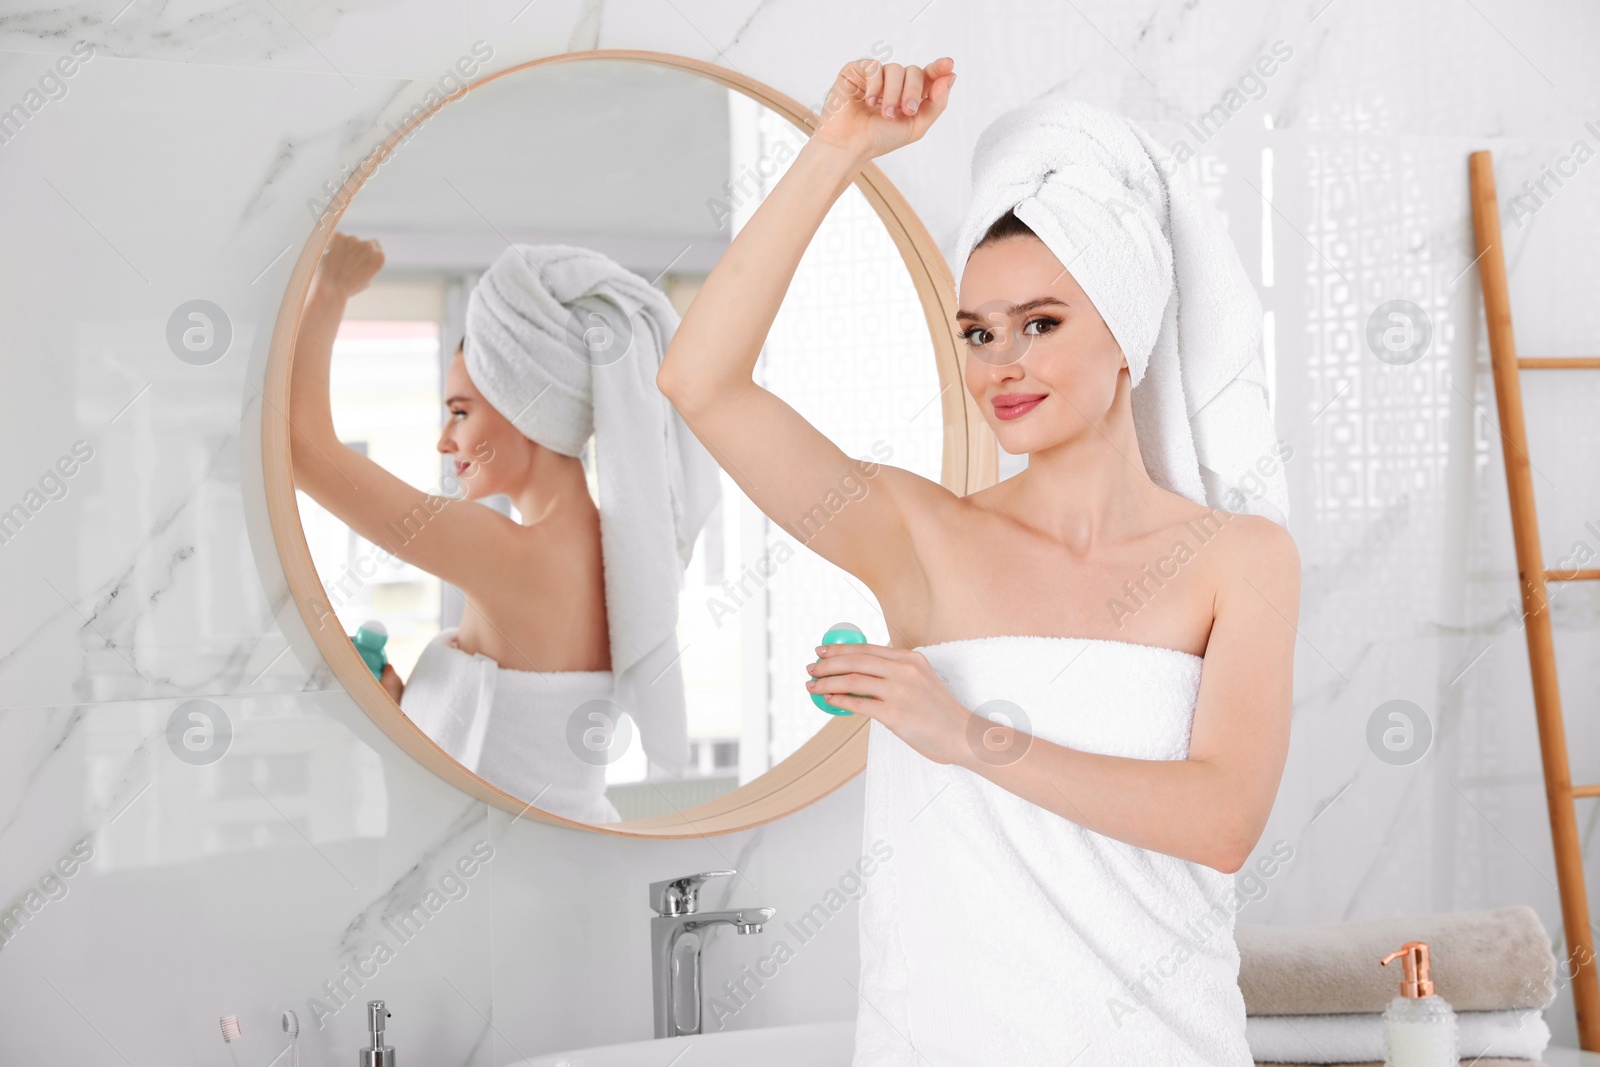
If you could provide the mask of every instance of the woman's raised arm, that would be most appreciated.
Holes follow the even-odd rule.
[[[424,493],[339,441],[333,424],[329,394],[331,352],[349,297],[364,288],[384,263],[377,243],[336,232],[313,280],[301,320],[292,367],[290,391],[291,456],[296,485],[361,536],[399,558],[471,592],[494,582],[494,564],[512,544],[513,521],[491,509]]]
[[[868,160],[919,138],[944,109],[954,76],[948,56],[924,68],[862,60],[845,65],[828,96],[822,123],[710,273],[675,332],[656,382],[720,465],[763,512],[820,555],[861,579],[876,592],[914,560],[910,536],[897,495],[940,486],[898,468],[862,464],[848,456],[789,405],[752,381],[755,363],[804,251],[833,204]],[[842,488],[849,504],[836,507]]]

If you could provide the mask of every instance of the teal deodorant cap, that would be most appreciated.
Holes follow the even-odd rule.
[[[841,622],[833,625],[824,635],[819,643],[823,645],[838,644],[866,644],[867,640],[862,630],[853,624],[846,622]],[[851,711],[839,708],[828,702],[821,693],[809,693],[813,703],[822,710],[834,715],[853,715]]]
[[[360,626],[352,639],[353,644],[376,679],[381,680],[387,657],[385,649],[388,638],[386,627],[379,621],[368,621]]]

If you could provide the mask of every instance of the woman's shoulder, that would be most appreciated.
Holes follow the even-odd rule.
[[[1268,517],[1199,504],[1170,490],[1160,489],[1161,503],[1152,517],[1156,524],[1141,538],[1147,548],[1168,545],[1184,564],[1193,563],[1196,571],[1209,573],[1217,587],[1268,572],[1299,575],[1299,559],[1296,545],[1286,528]]]
[[[1292,583],[1299,585],[1300,561],[1297,545],[1286,527],[1266,516],[1195,505],[1186,525],[1215,549],[1205,554],[1211,559],[1219,591],[1230,586]]]
[[[865,492],[882,491],[891,495],[901,513],[909,519],[927,519],[962,503],[965,499],[938,481],[902,467],[879,463],[874,463],[860,469]]]
[[[917,485],[912,488],[921,504],[932,514],[953,517],[958,515],[985,516],[1005,511],[1018,484],[1014,475],[984,487],[964,493],[954,491],[940,483],[916,476]]]
[[[572,589],[588,589],[597,579],[603,565],[598,523],[560,522],[524,524],[478,503],[464,504],[485,514],[476,528],[455,546],[463,555],[465,565],[457,586],[470,598],[489,604],[527,605],[531,598],[553,595],[572,595]]]
[[[1298,562],[1298,551],[1292,536],[1285,526],[1266,516],[1251,513],[1229,512],[1214,508],[1203,508],[1205,512],[1215,521],[1226,526],[1232,533],[1229,543],[1234,552],[1242,554],[1247,558],[1258,559],[1264,564]]]

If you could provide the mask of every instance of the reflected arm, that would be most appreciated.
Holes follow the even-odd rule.
[[[510,547],[515,522],[491,509],[422,492],[339,441],[333,423],[329,392],[332,348],[348,299],[342,292],[323,286],[320,276],[314,280],[301,320],[292,366],[290,392],[291,454],[296,485],[365,539],[403,560],[471,592],[493,579],[484,560],[502,559]]]

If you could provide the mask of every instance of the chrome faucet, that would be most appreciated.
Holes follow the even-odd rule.
[[[698,911],[698,889],[708,878],[737,875],[734,869],[708,872],[650,883],[650,900],[656,914],[651,923],[655,1034],[657,1038],[700,1033],[702,1019],[701,966],[702,930],[716,924],[731,924],[739,934],[759,933],[776,912],[773,908],[749,908],[703,913]]]

